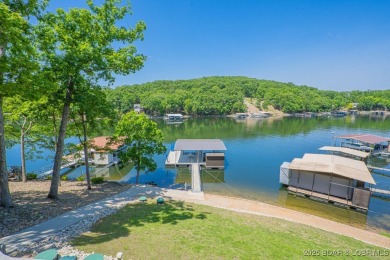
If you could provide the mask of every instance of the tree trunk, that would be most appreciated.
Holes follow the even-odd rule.
[[[22,125],[20,142],[21,144],[21,159],[22,177],[22,181],[26,183],[27,181],[26,161],[25,154],[25,137],[31,129],[33,124],[31,120],[28,127],[26,127],[27,121],[27,117],[25,117]]]
[[[139,183],[140,171],[137,169],[136,182],[137,186]]]
[[[53,128],[53,133],[54,139],[55,149],[57,146],[58,141],[57,136],[57,122],[55,111],[53,110],[52,118]]]
[[[1,200],[0,202],[1,206],[8,208],[13,206],[12,199],[9,189],[8,178],[7,166],[6,161],[6,157],[5,138],[4,133],[5,135],[4,126],[5,124],[3,110],[3,97],[4,96],[0,95],[0,184]]]
[[[86,124],[85,120],[84,115],[81,115],[82,124],[83,130],[83,139],[84,137],[83,143],[84,153],[86,170],[87,188],[87,190],[91,190],[90,176],[89,167],[88,147],[87,144],[87,133]]]
[[[137,170],[136,181],[136,185],[140,184],[139,183],[140,171],[140,157],[138,157],[138,159],[136,163],[137,163],[136,170]]]
[[[22,129],[21,138],[20,136],[21,148],[21,168],[22,180],[25,184],[27,181],[26,169],[25,154],[25,138],[24,129]]]
[[[54,160],[53,171],[50,189],[48,196],[48,198],[53,199],[58,199],[58,189],[60,181],[60,173],[64,148],[64,142],[66,133],[67,123],[69,117],[73,91],[73,83],[70,83],[66,95],[66,99],[64,103],[63,112],[62,110],[62,115],[56,147],[55,156]]]

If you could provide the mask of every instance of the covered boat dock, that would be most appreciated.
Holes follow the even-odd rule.
[[[290,163],[287,162],[283,163],[280,169],[280,183],[287,185],[289,191],[307,196],[364,210],[368,209],[371,193],[369,188],[365,187],[365,183],[372,184],[376,184],[364,162],[352,159],[334,155],[318,154],[306,154],[301,158],[296,158]]]
[[[222,140],[218,139],[178,139],[175,144],[173,151],[170,151],[165,163],[166,166],[172,166],[176,167],[183,166],[189,167],[191,174],[191,190],[198,193],[202,192],[202,188],[200,174],[201,167],[205,167],[207,169],[224,169],[224,161],[226,148]]]
[[[197,163],[208,168],[216,168],[220,169],[224,168],[224,160],[226,148],[222,140],[218,139],[178,139],[175,144],[173,150],[169,154],[167,159],[165,163],[166,166],[188,166],[193,163]]]
[[[340,146],[357,150],[368,152],[374,155],[384,153],[389,153],[389,149],[390,138],[369,134],[350,134],[346,135],[336,136],[336,141],[340,139]]]
[[[365,163],[367,159],[370,155],[370,153],[365,152],[344,147],[326,146],[324,146],[318,149],[322,151],[327,151],[334,155],[340,155],[357,159],[361,161],[365,161]]]
[[[165,120],[174,121],[178,121],[183,120],[183,115],[181,114],[177,113],[175,114],[165,114],[164,118]]]

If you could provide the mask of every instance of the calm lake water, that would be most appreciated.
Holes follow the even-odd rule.
[[[215,138],[222,139],[227,147],[226,156],[226,168],[222,171],[202,171],[203,188],[206,193],[214,193],[257,200],[313,214],[355,226],[373,229],[382,229],[390,231],[390,200],[372,196],[368,213],[363,213],[335,206],[331,204],[318,202],[289,194],[279,183],[279,175],[280,165],[285,161],[289,162],[296,157],[302,157],[304,153],[319,153],[318,148],[325,145],[331,145],[334,141],[333,136],[354,133],[367,133],[390,137],[390,119],[353,116],[348,116],[341,118],[287,118],[249,119],[240,121],[230,118],[194,118],[185,120],[182,124],[167,124],[161,120],[157,121],[159,127],[164,133],[166,146],[168,150],[167,154],[156,156],[158,168],[155,172],[140,175],[140,184],[151,181],[162,187],[179,188],[192,181],[187,168],[165,168],[164,162],[169,151],[177,139],[184,138]],[[135,170],[126,175],[128,169],[111,169],[115,179],[121,179],[130,183],[135,182]],[[372,174],[379,188],[390,188],[390,178],[377,174]],[[370,162],[382,167],[390,168],[389,161],[383,159]],[[9,155],[15,155],[17,151],[9,149]],[[35,163],[36,168],[43,163],[41,159]],[[8,164],[12,165],[13,156],[9,156]],[[30,166],[35,164],[29,161]]]

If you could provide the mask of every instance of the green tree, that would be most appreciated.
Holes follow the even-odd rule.
[[[84,161],[86,168],[87,189],[91,191],[91,185],[89,167],[88,138],[92,133],[92,131],[96,132],[96,129],[102,130],[105,126],[109,126],[115,118],[113,107],[107,102],[104,92],[99,88],[86,86],[85,91],[82,95],[76,95],[74,103],[71,109],[71,117],[73,122],[70,126],[71,132],[78,137],[83,149],[84,157]]]
[[[40,1],[36,0],[32,1],[6,0],[0,2],[0,182],[1,198],[0,205],[8,208],[12,206],[12,200],[8,184],[8,177],[6,160],[4,120],[3,105],[4,101],[4,97],[20,94],[26,95],[38,91],[31,77],[38,67],[34,56],[35,50],[33,43],[30,25],[25,18],[32,15],[37,16],[41,10],[45,7],[47,1]]]
[[[119,157],[125,162],[132,161],[137,172],[136,183],[138,185],[140,172],[145,171],[147,172],[156,170],[156,164],[153,158],[154,154],[161,154],[165,152],[166,148],[163,144],[163,133],[157,128],[157,124],[153,121],[147,118],[145,114],[138,114],[132,111],[123,116],[116,128],[116,139],[123,140],[129,147],[119,154]]]
[[[60,179],[60,171],[64,149],[64,142],[71,105],[75,99],[76,95],[83,95],[82,89],[87,82],[107,81],[110,83],[114,81],[114,73],[124,75],[140,70],[146,57],[138,54],[136,49],[132,43],[139,39],[143,39],[143,33],[146,25],[142,22],[137,22],[134,28],[117,27],[117,23],[130,13],[130,4],[120,5],[122,1],[114,0],[105,0],[101,6],[95,6],[92,0],[87,1],[90,10],[73,8],[68,13],[61,9],[57,9],[56,13],[50,13],[43,16],[38,25],[36,32],[38,36],[38,46],[41,52],[41,61],[47,71],[51,72],[53,79],[59,86],[55,94],[62,106],[62,112],[54,160],[52,180],[48,198],[58,199],[58,187]]]
[[[27,182],[26,165],[26,160],[27,156],[26,152],[26,148],[30,146],[30,158],[34,157],[31,153],[36,151],[33,140],[33,135],[36,135],[41,132],[42,128],[41,130],[39,123],[40,105],[45,102],[46,102],[45,97],[42,97],[38,100],[27,100],[23,99],[19,96],[14,96],[14,97],[5,99],[4,106],[4,110],[6,114],[5,118],[7,123],[6,128],[6,134],[15,140],[19,140],[21,157],[22,179],[23,182]]]

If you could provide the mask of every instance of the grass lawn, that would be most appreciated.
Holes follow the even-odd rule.
[[[357,254],[379,252],[386,253],[390,252],[353,239],[306,226],[277,219],[219,209],[205,206],[174,201],[159,205],[153,201],[143,204],[139,203],[129,205],[118,212],[101,220],[93,226],[92,231],[84,234],[71,242],[73,246],[86,252],[97,252],[114,256],[119,251],[123,252],[124,259],[269,259],[292,259],[303,258],[305,254],[319,254],[320,258],[328,258],[324,252],[338,255],[340,259],[346,258],[347,249],[350,254]],[[360,255],[353,258],[361,258]],[[371,257],[377,259],[382,257]]]

